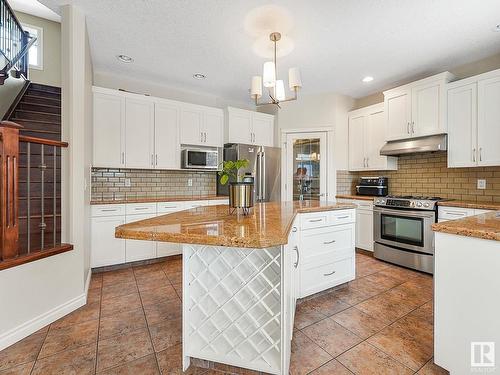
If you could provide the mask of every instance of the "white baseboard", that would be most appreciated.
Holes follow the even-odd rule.
[[[52,309],[47,312],[36,317],[6,332],[0,336],[0,351],[17,342],[53,322],[86,304],[89,285],[91,277],[91,271],[89,268],[89,273],[86,281],[84,293]]]

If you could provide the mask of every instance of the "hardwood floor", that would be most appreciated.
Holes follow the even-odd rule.
[[[182,374],[181,365],[181,260],[178,258],[165,262],[96,274],[92,278],[87,305],[8,348],[0,352],[0,375],[17,374]],[[350,283],[300,302],[297,311],[292,345],[291,374],[420,374],[444,374],[448,373],[432,363],[433,333],[432,277],[382,262],[362,254],[356,254],[357,278]],[[212,363],[211,368],[191,367],[186,374],[256,374],[255,372]]]

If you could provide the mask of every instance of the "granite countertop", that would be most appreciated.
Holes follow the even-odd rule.
[[[335,198],[342,199],[349,199],[360,200],[373,201],[376,196],[357,195],[340,194],[335,196],[337,197]]]
[[[438,202],[438,206],[456,207],[467,208],[477,209],[494,210],[500,210],[500,202],[480,202],[472,201],[456,200],[452,200],[446,201]]]
[[[119,238],[208,245],[250,248],[263,248],[283,245],[288,242],[288,236],[295,217],[297,213],[315,212],[348,209],[354,209],[355,205],[313,201],[294,202],[273,202],[256,204],[248,216],[229,214],[228,207],[224,205],[200,207],[118,226],[115,231],[115,236]]]
[[[143,203],[166,202],[186,201],[209,200],[218,200],[229,199],[229,196],[208,195],[202,196],[193,196],[176,196],[154,197],[132,198],[117,200],[91,200],[90,205],[111,204],[115,204],[138,203]]]
[[[466,217],[466,218],[442,222],[433,224],[432,227],[433,231],[459,235],[463,236],[500,241],[500,211],[496,211],[478,215]]]

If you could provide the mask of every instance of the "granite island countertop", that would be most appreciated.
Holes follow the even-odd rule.
[[[437,203],[438,206],[454,207],[467,208],[475,209],[494,210],[500,210],[500,202],[480,202],[476,201],[454,200],[445,200]]]
[[[288,236],[296,214],[302,213],[350,209],[354,209],[355,205],[313,201],[297,201],[293,202],[273,202],[256,204],[248,216],[229,214],[228,205],[206,206],[151,218],[118,226],[114,232],[117,238],[193,244],[250,248],[263,248],[283,245],[288,242]]]
[[[500,211],[497,211],[468,217],[461,219],[447,221],[433,224],[432,227],[433,231],[470,237],[474,237],[484,239],[500,241]]]

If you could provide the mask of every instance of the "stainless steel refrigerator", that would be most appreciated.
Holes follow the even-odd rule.
[[[225,145],[223,153],[224,161],[231,160],[235,161],[239,159],[249,159],[249,164],[248,168],[239,171],[247,176],[251,175],[254,179],[254,196],[256,202],[281,201],[280,159],[281,155],[281,150],[277,148],[244,144],[237,144],[231,143]],[[217,195],[229,195],[228,189],[228,185],[221,185],[218,181],[217,186]]]

